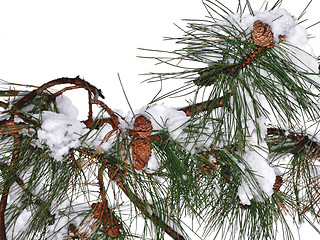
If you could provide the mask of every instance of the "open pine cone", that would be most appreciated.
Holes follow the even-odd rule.
[[[145,116],[140,115],[135,119],[134,126],[134,130],[139,138],[145,138],[149,136],[152,132],[152,126],[151,121],[144,117]]]
[[[273,33],[271,30],[271,29],[270,25],[262,23],[262,22],[258,20],[254,22],[252,36],[254,42],[258,45],[262,47],[270,46],[273,43],[274,39]]]
[[[150,158],[151,154],[151,144],[149,141],[142,139],[137,139],[133,142],[132,149],[133,158],[135,162],[135,167],[137,170],[141,170],[148,162]]]
[[[109,208],[104,209],[103,207],[103,203],[102,202],[92,203],[91,207],[93,210],[93,218],[100,220],[102,219],[103,220],[102,225],[104,230],[107,234],[108,236],[112,238],[116,238],[119,235],[120,231],[120,225],[118,221],[115,217],[111,215]]]

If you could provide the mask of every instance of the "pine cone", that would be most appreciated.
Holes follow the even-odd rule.
[[[103,204],[102,202],[92,203],[91,207],[93,210],[93,218],[98,219],[98,220],[103,219],[102,225],[104,230],[107,234],[108,236],[112,238],[116,238],[119,234],[120,230],[120,225],[117,219],[113,216],[112,216],[110,211],[109,208],[103,209]]]
[[[149,141],[142,139],[136,139],[133,143],[132,150],[133,158],[135,162],[135,167],[137,170],[141,170],[148,162],[151,155],[151,145]]]
[[[274,193],[280,190],[281,185],[282,187],[283,181],[283,180],[281,176],[276,176],[276,178],[275,182],[273,186],[273,191]]]
[[[112,238],[116,238],[119,234],[120,230],[120,225],[118,221],[115,217],[111,216],[111,214],[109,213],[102,216],[104,217],[103,222],[103,228],[105,232],[106,232],[108,236]],[[112,219],[112,223],[111,221]]]
[[[216,163],[214,163],[210,162],[209,158],[208,157],[204,157],[204,161],[202,162],[201,163],[201,164],[203,168],[203,171],[201,168],[199,169],[200,173],[204,175],[208,175],[213,174],[214,170],[211,165],[212,165],[216,168],[218,168],[218,164]]]
[[[134,126],[134,130],[139,138],[145,138],[149,136],[152,132],[152,126],[151,121],[144,117],[145,116],[140,115],[135,119]]]
[[[254,22],[252,36],[254,42],[258,45],[262,47],[269,46],[273,43],[274,38],[270,25],[262,23],[262,22],[258,20]]]

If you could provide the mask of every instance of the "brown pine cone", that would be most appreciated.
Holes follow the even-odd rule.
[[[273,43],[274,39],[273,33],[271,30],[271,29],[270,25],[262,23],[262,22],[258,20],[254,22],[252,36],[254,42],[258,45],[262,47],[269,46]]]
[[[115,217],[111,216],[111,214],[109,213],[102,216],[104,217],[103,222],[103,228],[105,232],[106,232],[108,236],[112,238],[116,238],[119,234],[120,230],[120,225],[118,221]],[[111,221],[112,219],[112,223]]]
[[[113,216],[112,216],[110,211],[109,208],[103,209],[103,204],[102,202],[98,202],[96,203],[92,203],[91,207],[93,210],[93,218],[98,219],[98,220],[103,219],[103,221],[102,223],[104,231],[108,234],[108,236],[112,238],[116,238],[119,234],[120,230],[120,225],[117,219]]]
[[[280,190],[281,185],[282,187],[283,181],[283,180],[281,176],[276,176],[275,182],[273,186],[273,191],[274,193]]]
[[[152,132],[152,126],[151,121],[144,117],[145,116],[140,115],[135,119],[134,126],[134,130],[139,138],[145,138],[149,136]]]
[[[149,141],[142,139],[136,139],[133,143],[132,150],[133,158],[135,162],[135,167],[137,170],[141,170],[148,162],[150,158],[151,154],[151,145]]]
[[[199,169],[200,173],[204,175],[208,175],[213,174],[214,170],[210,164],[211,164],[215,167],[217,168],[217,163],[210,163],[208,159],[207,162],[208,160],[208,163],[202,162],[201,164],[203,168],[203,170],[201,169]]]

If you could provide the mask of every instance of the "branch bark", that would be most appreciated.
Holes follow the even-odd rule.
[[[189,106],[178,109],[180,111],[181,111],[185,112],[186,116],[191,116],[200,111],[207,111],[211,109],[215,109],[223,106],[224,102],[227,98],[231,97],[231,93],[227,94],[229,95],[223,96],[215,100],[210,100],[199,103]]]

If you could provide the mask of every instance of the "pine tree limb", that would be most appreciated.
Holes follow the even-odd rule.
[[[5,215],[4,215],[6,208],[7,202],[10,186],[7,181],[5,183],[1,197],[0,204],[0,240],[6,240],[6,236],[5,219]]]
[[[12,181],[11,177],[14,170],[14,167],[17,162],[19,158],[19,146],[20,142],[18,134],[13,134],[14,140],[14,146],[13,150],[11,163],[8,170],[7,175],[7,179],[4,184],[3,191],[1,196],[0,205],[0,240],[6,240],[6,233],[5,218],[5,214],[7,203],[10,188],[13,182]]]
[[[86,125],[91,127],[91,126],[93,123],[93,110],[92,101],[91,103],[92,98],[91,94],[88,92],[88,117],[86,121],[85,122]]]

